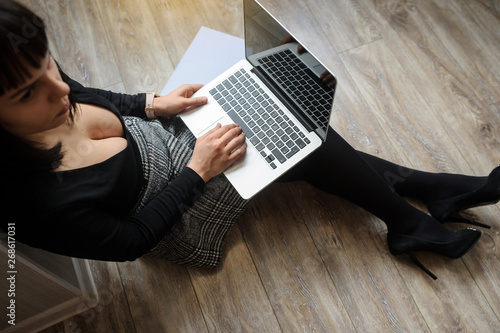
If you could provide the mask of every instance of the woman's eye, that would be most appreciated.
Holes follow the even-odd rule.
[[[34,89],[33,87],[29,87],[31,88],[27,89],[26,93],[21,97],[21,101],[26,101],[30,99],[32,97]]]

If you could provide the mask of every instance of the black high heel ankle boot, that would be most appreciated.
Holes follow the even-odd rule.
[[[400,234],[388,233],[387,240],[390,253],[395,256],[404,255],[409,255],[411,260],[420,268],[435,280],[437,277],[418,261],[414,253],[417,252],[428,252],[440,255],[448,258],[455,259],[459,258],[468,252],[477,242],[483,233],[477,229],[468,228],[458,231],[456,239],[448,242],[444,242],[432,241],[418,237]]]
[[[428,211],[436,220],[443,222],[457,222],[466,223],[490,229],[491,226],[467,219],[462,217],[457,214],[458,212],[469,208],[482,206],[497,203],[500,199],[500,166],[497,166],[489,175],[484,185],[476,190],[453,197],[427,204]]]

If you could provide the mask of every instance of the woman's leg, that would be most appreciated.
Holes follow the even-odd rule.
[[[437,173],[425,172],[400,166],[377,157],[358,151],[362,158],[368,162],[374,169],[399,195],[418,199],[424,203],[429,203],[467,193],[480,188],[486,181],[487,177],[479,177],[445,173]]]
[[[371,166],[363,156],[352,147],[332,129],[330,129],[327,140],[321,147],[279,180],[282,181],[304,180],[316,187],[346,199],[356,204],[378,217],[386,223],[389,232],[420,237],[433,241],[439,241],[446,242],[452,240],[456,237],[454,233],[444,227],[435,219],[410,205],[397,193],[391,188],[381,175],[381,172]]]

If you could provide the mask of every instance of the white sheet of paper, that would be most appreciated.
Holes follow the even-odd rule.
[[[239,61],[245,58],[244,45],[244,40],[206,27],[202,26],[163,89],[161,95],[167,94],[183,84],[188,84],[197,83],[206,84],[230,67]]]

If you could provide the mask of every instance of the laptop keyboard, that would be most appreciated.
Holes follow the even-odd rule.
[[[263,158],[273,169],[277,168],[277,161],[282,164],[311,142],[305,135],[276,104],[244,69],[241,69],[211,90],[210,93],[232,120],[241,127],[247,138],[255,147]]]
[[[322,128],[328,122],[330,113],[332,97],[332,91],[326,89],[315,81],[312,77],[313,73],[291,50],[285,50],[259,59],[263,67],[274,80],[292,97],[294,101],[311,115],[318,125]]]

